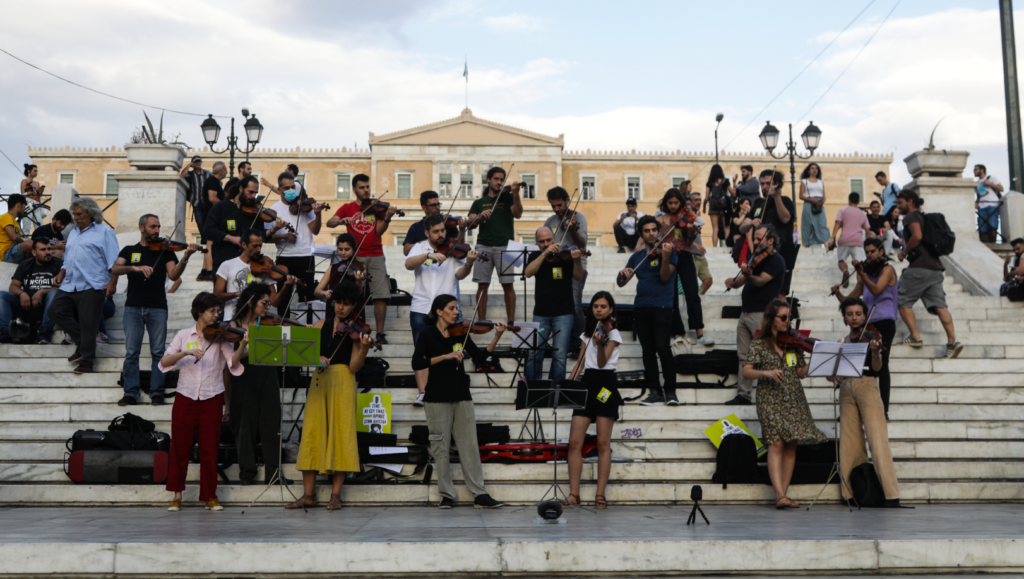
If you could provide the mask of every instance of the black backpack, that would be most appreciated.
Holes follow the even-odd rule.
[[[864,463],[852,469],[849,482],[854,500],[859,507],[874,508],[884,507],[885,497],[883,488],[871,463]]]
[[[369,357],[365,359],[363,366],[355,374],[357,385],[361,390],[361,393],[367,393],[373,388],[384,388],[386,373],[390,366],[386,359],[375,357]]]
[[[716,471],[712,477],[712,482],[722,485],[723,489],[727,488],[728,484],[758,484],[759,478],[756,449],[752,436],[736,434],[730,434],[723,438],[719,447],[716,460]]]
[[[949,255],[953,252],[955,243],[956,236],[949,228],[943,214],[939,213],[931,213],[925,214],[922,212],[924,219],[924,224],[921,245],[932,255],[937,258],[941,256]]]

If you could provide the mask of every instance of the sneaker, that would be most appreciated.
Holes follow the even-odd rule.
[[[70,363],[74,363],[81,359],[83,357],[78,347],[77,346],[73,354],[68,358],[68,362]]]
[[[118,406],[129,406],[136,405],[138,401],[133,397],[129,395],[124,395],[118,402]]]
[[[454,499],[444,496],[443,495],[438,507],[440,509],[450,509],[454,507]]]
[[[505,503],[494,499],[488,494],[483,494],[475,497],[474,504],[474,508],[481,509],[492,509],[504,507]]]
[[[93,373],[95,370],[92,362],[85,362],[83,361],[75,368],[74,373],[76,374]]]
[[[664,396],[660,393],[656,392],[652,392],[652,393],[642,400],[639,404],[645,406],[652,406],[664,404],[665,400]]]
[[[151,405],[163,405],[165,404],[165,400],[164,396],[158,395],[152,395],[151,398]]]
[[[376,340],[379,345],[386,345],[389,343],[386,338],[386,334],[383,332],[378,332],[376,336]]]
[[[413,405],[419,407],[423,407],[424,405],[424,398],[425,394],[423,393],[418,393],[413,403]]]
[[[40,333],[38,336],[37,344],[42,345],[47,345],[51,344],[52,335],[49,335]]]
[[[681,405],[678,399],[676,392],[668,392],[665,396],[665,401],[666,405],[671,406],[677,406]]]
[[[622,254],[626,253],[626,252],[625,248],[620,246],[618,249],[617,253]]]
[[[900,344],[907,345],[918,348],[924,345],[923,338],[914,338],[908,335]]]
[[[223,511],[224,509],[219,503],[217,498],[206,501],[205,508],[206,510],[217,511]]]
[[[724,403],[726,405],[731,405],[729,406],[738,405],[750,405],[752,404],[751,400],[741,395],[737,394],[737,396],[731,400]]]
[[[167,511],[172,512],[179,512],[181,509],[181,500],[172,500],[168,506]]]
[[[711,347],[715,345],[715,341],[706,335],[702,335],[697,338],[696,343],[703,346],[707,347]]]
[[[96,336],[96,343],[101,344],[109,344],[109,339],[107,335],[103,332],[98,332]]]
[[[958,341],[951,344],[947,344],[944,358],[949,359],[953,359],[957,358],[962,351],[964,346]]]

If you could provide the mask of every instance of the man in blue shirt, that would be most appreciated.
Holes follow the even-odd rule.
[[[75,370],[76,374],[93,372],[96,348],[96,339],[105,297],[112,295],[117,290],[111,283],[111,270],[119,254],[119,247],[113,230],[102,223],[103,215],[97,203],[90,198],[78,197],[72,201],[70,208],[76,226],[70,234],[67,241],[63,266],[52,282],[59,287],[47,312],[50,319],[62,328],[69,337],[78,346],[68,361],[72,363],[79,362]],[[77,310],[78,320],[74,317]]]
[[[634,331],[641,344],[645,378],[651,393],[640,405],[680,404],[676,395],[675,371],[670,343],[673,300],[677,299],[675,281],[677,257],[671,244],[659,242],[661,226],[654,216],[645,216],[639,220],[637,227],[644,242],[644,248],[633,254],[618,275],[617,286],[624,287],[634,275],[638,283],[634,307]],[[664,386],[660,386],[657,373],[659,357],[664,379]]]
[[[882,215],[889,217],[892,210],[897,204],[897,195],[901,188],[896,183],[891,183],[884,172],[880,171],[875,176],[877,183],[884,188],[881,194],[875,193],[882,201]]]

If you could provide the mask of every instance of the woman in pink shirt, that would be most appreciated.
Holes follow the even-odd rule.
[[[224,400],[224,387],[223,370],[226,365],[231,374],[237,376],[244,372],[240,360],[248,339],[247,332],[239,349],[233,352],[233,345],[222,339],[212,343],[203,336],[203,329],[217,322],[224,304],[213,293],[202,292],[193,300],[191,311],[197,325],[178,332],[160,362],[159,367],[162,372],[167,373],[180,365],[179,379],[172,409],[170,457],[166,490],[175,493],[167,511],[180,511],[190,452],[195,440],[195,429],[199,429],[200,487],[199,500],[204,501],[206,510],[223,511],[216,498],[217,464]]]

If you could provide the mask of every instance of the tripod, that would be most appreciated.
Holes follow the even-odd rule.
[[[519,338],[522,346],[521,350],[526,353],[526,359],[529,364],[529,354],[540,355],[551,350],[549,339],[555,336],[557,330],[549,337],[545,337],[539,329],[532,329],[525,337]],[[527,417],[524,421],[517,439],[524,440],[523,436],[524,432],[530,435],[530,439],[536,442],[539,438],[542,443],[546,441],[540,419],[539,408],[530,408]],[[511,384],[518,385],[516,378],[522,364],[520,363],[517,368]],[[517,409],[525,408],[525,395],[523,401],[517,400]],[[521,402],[524,406],[520,407]],[[532,428],[530,424],[532,420]]]

